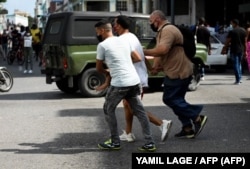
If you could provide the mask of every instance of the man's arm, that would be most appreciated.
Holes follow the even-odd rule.
[[[104,69],[103,64],[104,64],[102,60],[98,60],[97,58],[96,63],[96,70],[100,73],[104,73],[102,74],[108,75],[109,73],[110,72],[106,69]]]
[[[229,46],[230,46],[231,38],[229,37],[227,37],[225,43],[223,44],[225,44],[223,48],[222,49],[221,54],[227,54]]]
[[[161,57],[162,55],[166,55],[169,51],[170,48],[166,45],[165,44],[163,45],[164,44],[160,44],[155,47],[156,48],[150,49],[145,49],[143,50],[145,55],[157,57]]]
[[[142,59],[139,53],[135,50],[136,51],[132,51],[131,53],[131,57],[133,62],[134,63],[142,61]]]

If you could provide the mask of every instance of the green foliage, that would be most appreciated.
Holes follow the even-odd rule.
[[[0,2],[6,2],[8,0],[0,0]]]

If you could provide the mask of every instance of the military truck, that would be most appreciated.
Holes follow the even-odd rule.
[[[155,34],[151,29],[149,25],[149,15],[127,12],[96,12],[92,11],[80,12],[75,11],[73,12],[63,12],[51,14],[48,19],[45,29],[43,40],[43,60],[44,65],[40,72],[46,75],[46,83],[51,85],[54,81],[57,86],[62,92],[69,93],[74,93],[79,91],[85,97],[100,97],[105,95],[106,91],[96,91],[95,87],[101,84],[105,81],[105,76],[97,72],[95,67],[96,59],[96,49],[98,42],[95,31],[94,26],[100,19],[108,19],[112,22],[117,15],[126,15],[131,18],[131,23],[130,31],[138,37],[143,47],[150,47],[152,40],[155,36]],[[149,87],[156,88],[161,86],[163,81],[163,74],[160,73],[155,76],[149,76]],[[197,58],[202,64],[206,58],[206,51],[204,50],[202,44],[197,49]],[[195,81],[193,89],[196,89],[198,85],[199,78]]]

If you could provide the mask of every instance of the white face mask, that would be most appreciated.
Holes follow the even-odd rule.
[[[232,28],[233,28],[232,24],[230,24],[229,27]]]

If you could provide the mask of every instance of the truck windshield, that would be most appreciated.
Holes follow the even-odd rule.
[[[151,39],[155,37],[156,35],[156,33],[151,30],[149,22],[147,18],[135,18],[135,27],[134,32],[136,36],[140,39]]]

